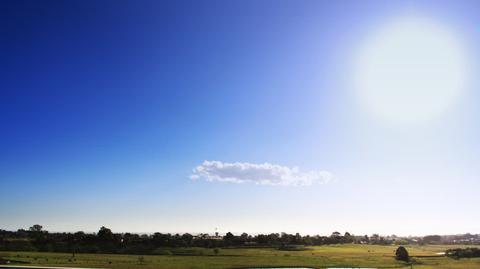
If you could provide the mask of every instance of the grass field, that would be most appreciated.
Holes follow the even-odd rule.
[[[327,246],[312,247],[307,250],[299,251],[282,251],[270,248],[260,248],[220,249],[217,256],[212,249],[189,249],[185,253],[197,253],[197,255],[163,255],[147,256],[129,255],[94,254],[76,254],[75,260],[71,259],[71,254],[63,253],[19,252],[0,252],[0,257],[21,261],[29,262],[33,265],[87,267],[121,269],[151,269],[155,268],[176,269],[209,269],[259,267],[278,266],[299,266],[319,268],[336,267],[411,268],[404,263],[396,261],[393,257],[396,246],[352,245],[331,245]],[[437,245],[433,246],[408,246],[407,249],[416,261],[412,268],[425,269],[467,269],[480,268],[480,258],[455,260],[447,257],[421,257],[434,255],[453,246]]]

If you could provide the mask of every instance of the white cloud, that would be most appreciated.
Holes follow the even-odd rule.
[[[189,177],[194,180],[201,179],[213,182],[214,181],[236,183],[253,183],[263,185],[301,186],[309,186],[315,184],[322,184],[330,182],[333,176],[329,171],[314,171],[302,172],[296,167],[292,168],[275,164],[266,163],[260,164],[234,162],[236,163],[227,163],[219,161],[211,161],[205,160],[202,164],[193,169],[193,174]]]

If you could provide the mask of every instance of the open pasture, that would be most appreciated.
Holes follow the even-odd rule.
[[[70,253],[18,252],[0,252],[0,257],[24,262],[28,262],[32,265],[83,267],[98,268],[127,269],[210,269],[264,267],[284,267],[288,266],[321,268],[334,267],[400,268],[411,268],[407,264],[395,260],[393,256],[397,246],[359,245],[334,245],[310,247],[306,250],[298,251],[284,251],[271,248],[224,248],[215,253],[214,249],[195,248],[178,251],[174,249],[166,249],[164,253],[172,253],[168,255],[149,255],[145,256],[133,255],[103,254],[76,254],[74,259]],[[431,257],[453,246],[439,245],[431,245],[429,246],[408,246],[407,248],[411,256],[416,260],[412,268],[425,269],[475,269],[480,268],[480,259],[466,259],[456,260],[446,257]]]

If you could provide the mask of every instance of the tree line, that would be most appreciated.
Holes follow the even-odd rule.
[[[180,234],[160,233],[146,234],[124,233],[113,233],[109,228],[101,227],[97,233],[76,232],[72,233],[52,233],[44,230],[42,226],[37,224],[27,229],[20,229],[16,231],[0,230],[0,251],[34,251],[57,252],[86,253],[108,253],[131,254],[170,254],[170,250],[182,248],[190,248],[194,247],[209,248],[238,247],[275,247],[292,250],[301,249],[291,246],[307,246],[333,244],[345,244],[349,243],[390,245],[395,244],[406,244],[411,243],[408,238],[401,238],[394,236],[379,236],[379,234],[358,236],[348,233],[333,232],[330,236],[316,236],[282,233],[277,233],[250,235],[246,233],[235,235],[229,232],[222,236],[205,234],[192,235],[188,233]],[[189,251],[182,254],[188,255]]]

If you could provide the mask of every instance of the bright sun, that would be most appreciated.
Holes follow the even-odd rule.
[[[402,19],[385,26],[380,30],[372,35],[362,47],[357,60],[355,70],[355,85],[363,104],[375,115],[391,122],[402,123],[414,123],[423,122],[439,115],[454,103],[457,98],[464,91],[466,78],[466,58],[464,54],[464,50],[456,37],[441,25],[423,19]]]

